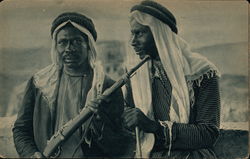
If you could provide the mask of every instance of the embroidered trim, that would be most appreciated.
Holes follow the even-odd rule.
[[[166,132],[168,131],[165,129],[168,129],[169,135],[169,142],[170,140],[169,144],[168,153],[168,158],[170,156],[172,145],[172,130],[173,122],[169,121],[159,121],[160,124],[162,124],[160,125],[164,127],[164,135],[166,139],[168,137]],[[167,145],[167,142],[165,142],[165,145]]]
[[[185,75],[186,79],[186,80],[191,81],[197,80],[198,79],[205,74],[210,73],[208,74],[214,73],[219,77],[221,76],[220,72],[217,70],[218,69],[212,66],[208,66],[202,69],[196,73],[191,75]]]

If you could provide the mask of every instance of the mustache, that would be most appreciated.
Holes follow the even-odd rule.
[[[65,55],[61,58],[66,59],[78,59],[80,57],[77,55],[72,54],[70,55]]]
[[[61,55],[64,56],[66,57],[67,56],[71,57],[69,56],[79,56],[77,52],[76,51],[72,51],[68,52],[69,51],[65,52]]]
[[[78,52],[74,50],[70,51],[65,51],[62,53],[67,54],[76,54]]]

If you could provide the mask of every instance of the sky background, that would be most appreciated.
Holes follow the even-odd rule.
[[[138,0],[122,0],[118,1],[110,0],[69,0],[65,1],[61,0],[52,1],[44,0],[35,1],[25,0],[20,1],[16,0],[6,0],[0,3],[0,16],[1,28],[0,35],[3,37],[0,46],[3,47],[16,47],[29,48],[31,44],[34,46],[43,46],[48,47],[50,43],[50,37],[49,35],[51,23],[56,16],[65,11],[75,11],[83,13],[92,18],[96,26],[99,40],[122,40],[126,41],[129,37],[129,30],[128,17],[130,8],[139,2]],[[168,8],[176,17],[180,35],[188,41],[194,47],[198,47],[223,43],[247,42],[248,13],[248,5],[246,1],[184,1],[178,0],[174,2],[165,0],[156,0]]]

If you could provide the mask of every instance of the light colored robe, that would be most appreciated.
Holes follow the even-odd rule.
[[[56,115],[55,128],[55,132],[57,132],[61,127],[78,114],[81,109],[82,105],[85,105],[87,95],[91,87],[92,79],[92,75],[85,75],[87,74],[80,76],[71,76],[63,72],[61,78],[60,82],[59,87],[57,102]],[[65,143],[62,147],[62,152],[59,157],[66,157],[70,158],[74,152],[75,149],[81,139],[81,137],[82,133],[80,129],[74,133]],[[81,148],[78,148],[76,152],[75,157],[83,157],[83,152],[82,154]]]

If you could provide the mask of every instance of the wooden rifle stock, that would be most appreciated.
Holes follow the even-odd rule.
[[[84,122],[89,119],[94,112],[86,105],[81,111],[78,115],[68,122],[53,135],[47,143],[47,144],[43,152],[43,155],[46,157],[52,157],[52,156],[56,157],[59,155],[57,150],[59,149],[61,144],[71,136]],[[143,60],[130,70],[126,73],[116,82],[109,88],[104,91],[102,95],[105,97],[101,100],[103,100],[107,99],[111,94],[120,88],[130,79],[132,74],[143,65],[146,61],[150,59],[149,55],[148,57],[147,55]]]

